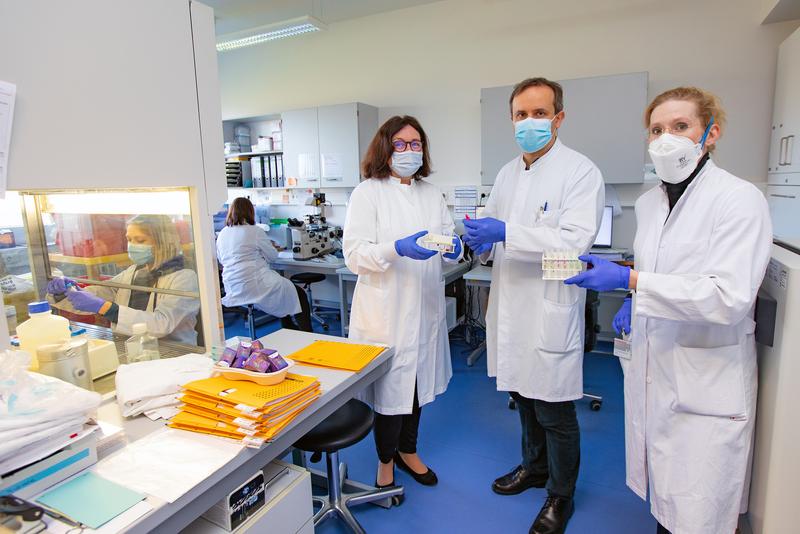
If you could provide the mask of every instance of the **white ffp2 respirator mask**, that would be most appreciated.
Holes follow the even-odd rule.
[[[702,155],[704,144],[713,122],[712,118],[699,142],[695,143],[688,137],[675,135],[668,133],[663,134],[649,144],[648,151],[655,168],[656,175],[665,182],[675,184],[682,182],[690,176],[696,167]]]

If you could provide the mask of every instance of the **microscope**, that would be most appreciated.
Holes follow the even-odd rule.
[[[288,218],[288,226],[291,236],[291,248],[294,260],[306,260],[333,252],[338,248],[339,241],[343,235],[342,228],[328,224],[323,213],[306,215],[303,220]],[[318,207],[325,205],[325,193],[315,193],[307,204]]]

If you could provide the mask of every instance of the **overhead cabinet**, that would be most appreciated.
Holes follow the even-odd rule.
[[[768,168],[769,184],[788,185],[800,183],[800,147],[800,101],[798,97],[800,93],[800,30],[797,30],[780,45],[779,50],[770,145]]]
[[[283,163],[287,184],[307,188],[354,187],[361,181],[360,163],[378,127],[378,109],[359,102],[288,111],[281,113],[283,133]]]

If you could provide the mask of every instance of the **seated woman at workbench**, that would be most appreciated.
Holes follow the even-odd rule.
[[[255,208],[249,199],[241,197],[231,203],[226,220],[226,225],[217,236],[217,256],[223,268],[222,275],[225,292],[222,303],[228,307],[252,304],[261,311],[280,318],[284,328],[311,332],[311,312],[307,297],[303,290],[271,269],[268,264],[277,258],[278,252],[268,238],[266,232],[255,225]]]
[[[101,315],[110,321],[115,332],[131,336],[133,324],[145,322],[149,334],[157,337],[194,345],[198,343],[196,325],[200,303],[199,298],[125,288],[109,287],[96,285],[80,288],[70,278],[56,277],[47,284],[47,293],[54,295],[65,295],[72,307],[79,311]],[[133,264],[112,278],[111,282],[127,285],[180,291],[197,294],[198,290],[197,274],[194,270],[186,268],[179,235],[175,224],[168,215],[138,215],[128,222],[126,230],[129,257]]]

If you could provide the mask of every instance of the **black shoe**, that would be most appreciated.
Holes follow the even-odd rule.
[[[516,495],[532,487],[539,488],[544,488],[549,477],[546,475],[535,475],[521,465],[516,467],[513,471],[496,479],[492,485],[492,489],[495,493],[503,495]]]
[[[399,506],[404,502],[405,498],[404,493],[399,495],[395,495],[390,498],[392,506]],[[384,485],[379,485],[376,478],[375,488],[379,489],[383,489],[395,487],[395,483],[394,479],[391,483]]]
[[[529,531],[529,534],[564,534],[567,524],[574,511],[574,502],[572,498],[568,498],[553,496],[548,496],[542,508],[536,518]]]
[[[403,460],[398,451],[396,452],[394,458],[395,465],[412,476],[414,480],[423,485],[430,486],[435,486],[438,482],[438,477],[429,467],[426,473],[419,474],[412,470]]]

